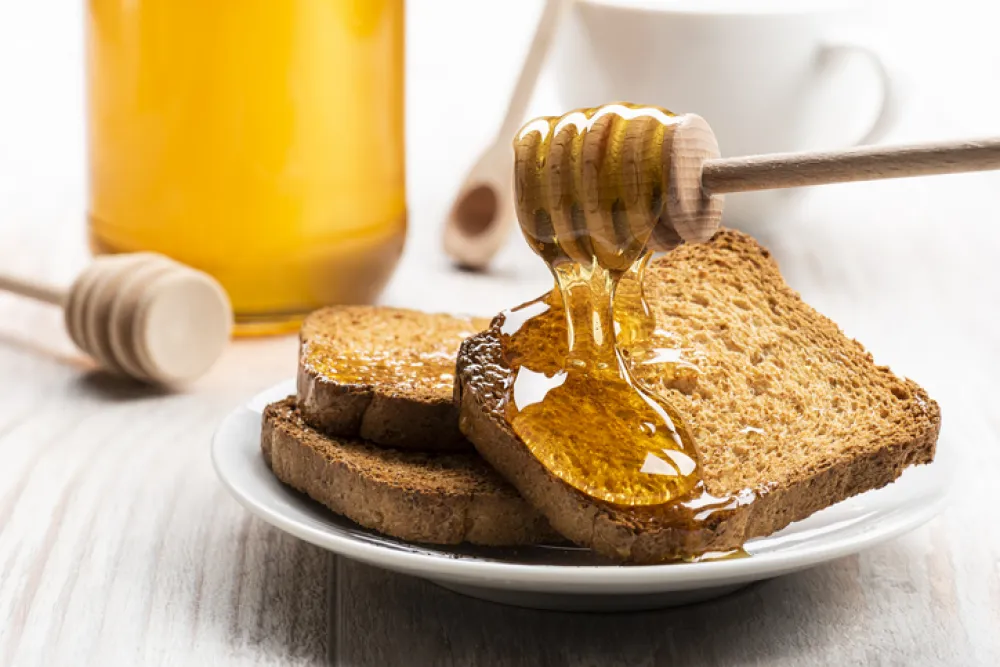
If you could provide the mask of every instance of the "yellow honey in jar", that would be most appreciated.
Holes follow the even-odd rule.
[[[242,332],[280,331],[296,326],[302,314],[329,303],[362,303],[374,300],[391,274],[402,248],[406,224],[404,153],[404,0],[88,0],[87,26],[90,243],[95,252],[158,251],[216,276],[228,291]]]

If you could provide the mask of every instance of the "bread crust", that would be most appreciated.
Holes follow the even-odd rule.
[[[916,383],[894,377],[887,368],[877,366],[859,344],[846,338],[829,320],[811,310],[783,283],[769,254],[747,235],[727,230],[718,233],[706,247],[688,250],[678,258],[678,271],[697,272],[700,278],[709,280],[702,268],[717,260],[732,267],[744,260],[750,272],[763,272],[772,309],[796,320],[796,329],[815,327],[811,335],[850,359],[851,369],[862,368],[884,395],[900,403],[892,408],[908,422],[901,425],[888,421],[877,429],[878,441],[862,436],[850,444],[817,440],[816,455],[805,467],[781,471],[784,483],[757,483],[751,488],[732,488],[732,479],[741,479],[740,470],[718,472],[702,451],[704,483],[714,496],[742,494],[754,500],[716,514],[693,529],[681,528],[671,511],[640,512],[594,500],[553,476],[534,458],[503,417],[503,403],[511,372],[503,356],[497,322],[488,330],[466,339],[459,352],[455,391],[460,410],[460,428],[484,458],[518,489],[524,498],[546,516],[553,528],[571,541],[623,562],[652,563],[703,553],[737,548],[753,537],[767,535],[836,502],[894,481],[907,466],[932,461],[940,427],[940,409]],[[707,415],[706,402],[721,401],[720,392],[707,392],[689,402]],[[731,454],[724,443],[713,448],[713,454]],[[747,471],[743,478],[754,478],[754,471]]]
[[[434,544],[468,543],[491,546],[514,546],[561,540],[538,512],[526,503],[508,483],[493,470],[474,452],[442,454],[386,449],[358,440],[325,436],[307,426],[296,407],[294,396],[268,406],[262,416],[261,448],[264,459],[279,480],[364,527],[406,541]]]

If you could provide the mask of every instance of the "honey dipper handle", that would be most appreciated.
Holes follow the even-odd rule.
[[[68,293],[64,290],[53,286],[30,280],[17,278],[0,274],[0,291],[6,291],[59,306],[65,305]]]
[[[707,193],[718,194],[818,185],[823,184],[1000,169],[1000,136],[983,139],[893,146],[865,146],[837,151],[785,153],[707,160],[703,163],[701,184]]]

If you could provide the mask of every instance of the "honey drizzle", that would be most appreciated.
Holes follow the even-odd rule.
[[[668,151],[663,151],[672,131],[673,115],[662,109],[620,104],[576,111],[559,118],[539,118],[525,125],[515,140],[517,215],[527,241],[552,272],[556,287],[548,296],[500,314],[501,343],[511,374],[504,401],[505,416],[528,450],[556,477],[589,496],[615,505],[632,507],[637,516],[669,514],[672,524],[694,529],[754,499],[751,490],[727,498],[711,496],[704,487],[696,445],[677,411],[663,398],[636,380],[631,369],[637,363],[658,363],[660,375],[696,376],[697,368],[678,357],[658,358],[654,341],[655,321],[642,296],[642,275],[651,255],[644,250],[663,207]]]
[[[379,351],[348,349],[324,349],[314,344],[307,344],[303,350],[303,356],[314,372],[328,380],[345,385],[391,385],[399,390],[412,393],[421,392],[446,391],[454,386],[454,354],[449,351],[427,352],[393,350]]]

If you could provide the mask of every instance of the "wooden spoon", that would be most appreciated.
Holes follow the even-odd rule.
[[[453,203],[445,225],[443,240],[445,252],[460,265],[473,269],[483,269],[506,240],[515,218],[512,202],[513,190],[513,158],[510,142],[524,117],[540,71],[563,12],[574,0],[547,0],[499,131],[492,144],[485,149],[467,175]]]

